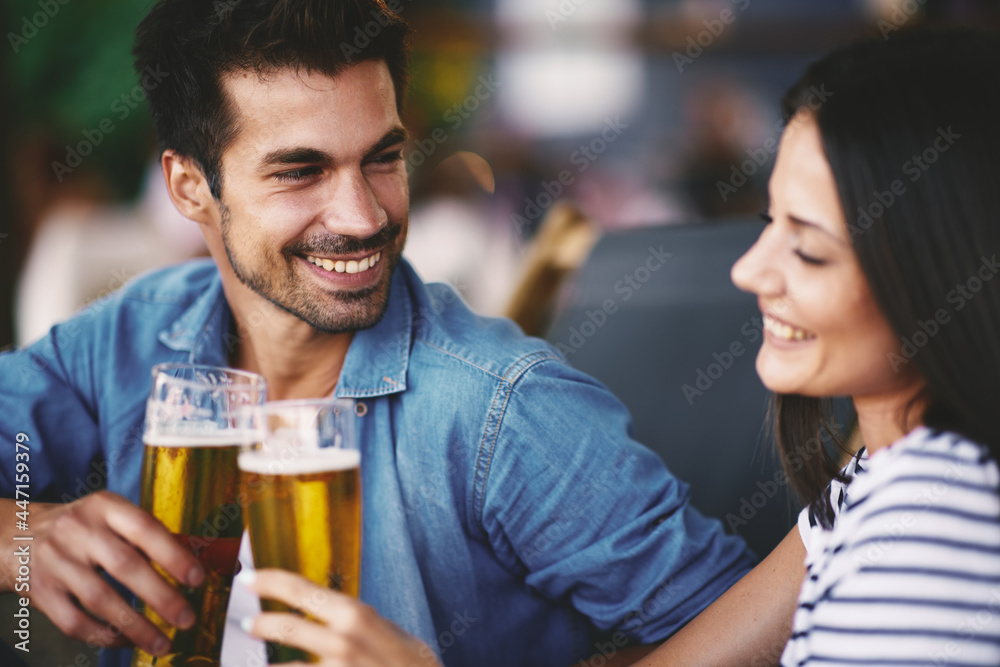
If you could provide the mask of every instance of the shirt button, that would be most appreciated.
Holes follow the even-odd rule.
[[[367,405],[362,402],[357,402],[355,406],[355,411],[357,416],[362,417],[366,415],[368,410]]]

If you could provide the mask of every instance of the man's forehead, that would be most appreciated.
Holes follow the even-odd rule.
[[[383,97],[391,96],[395,105],[395,92],[387,66],[384,61],[366,61],[345,67],[335,74],[299,67],[288,67],[264,70],[252,70],[242,69],[227,71],[221,74],[222,87],[230,102],[240,104],[252,103],[256,99],[270,98],[275,101],[287,100],[289,94],[297,96],[313,96],[324,93],[333,96],[349,96],[359,88],[366,88]]]
[[[235,112],[239,138],[253,138],[253,153],[270,151],[278,144],[310,144],[321,137],[331,138],[330,132],[334,132],[340,141],[356,141],[359,145],[376,140],[387,131],[400,125],[395,103],[395,93],[387,67],[383,61],[366,61],[346,68],[335,75],[295,68],[286,68],[259,73],[255,71],[237,71],[224,74],[222,80],[224,92]]]

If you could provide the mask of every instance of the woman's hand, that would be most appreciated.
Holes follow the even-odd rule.
[[[434,653],[425,643],[405,633],[394,624],[378,615],[372,608],[350,597],[316,585],[301,576],[283,570],[265,569],[256,572],[255,578],[244,577],[246,585],[262,598],[279,601],[307,614],[309,618],[290,613],[265,612],[255,618],[244,620],[244,628],[256,637],[307,651],[318,656],[322,667],[441,667]],[[304,662],[286,663],[286,667],[307,667]]]

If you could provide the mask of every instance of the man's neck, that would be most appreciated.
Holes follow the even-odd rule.
[[[264,376],[267,381],[268,400],[280,400],[304,398],[321,398],[331,396],[336,388],[353,333],[337,334],[322,333],[292,315],[268,302],[258,301],[251,312],[231,302],[235,323],[235,345],[229,361],[234,367],[258,373]]]

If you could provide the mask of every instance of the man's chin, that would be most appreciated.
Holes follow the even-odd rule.
[[[238,266],[231,263],[238,280],[260,297],[309,325],[320,332],[328,334],[343,334],[372,328],[380,322],[388,307],[391,279],[398,262],[398,257],[386,266],[388,270],[377,284],[353,290],[341,290],[334,292],[318,289],[313,279],[290,272],[282,282],[287,286],[280,294],[274,293],[272,282],[260,276],[240,270]]]
[[[388,307],[390,285],[388,281],[383,285],[378,285],[355,292],[337,294],[335,302],[324,308],[316,301],[289,308],[280,303],[274,303],[289,312],[319,331],[328,334],[344,334],[373,328],[382,320]]]

